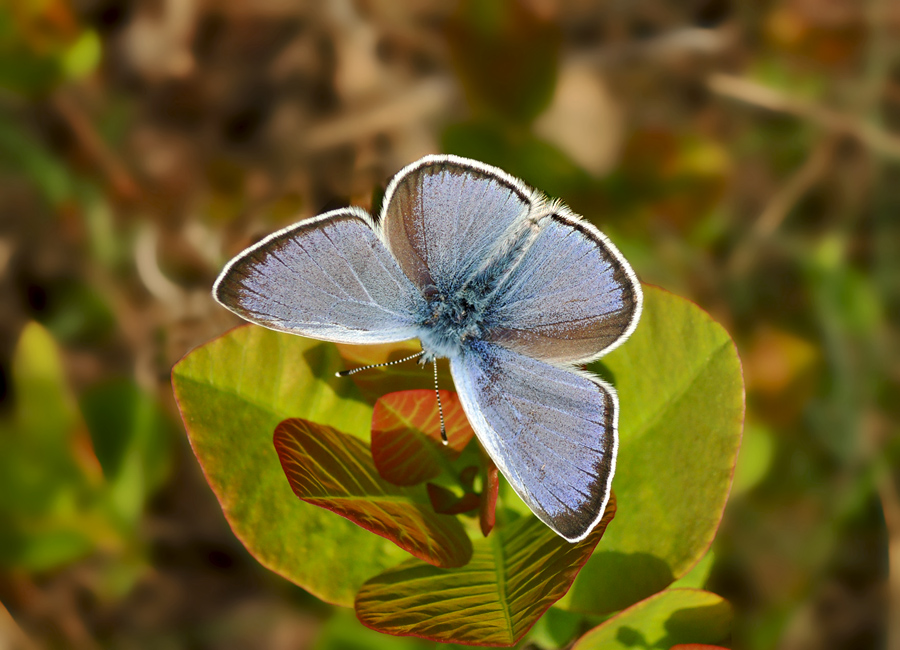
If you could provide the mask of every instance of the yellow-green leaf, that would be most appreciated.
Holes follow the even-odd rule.
[[[613,488],[618,498],[619,514],[602,542],[559,607],[599,614],[620,610],[664,588],[685,573],[705,554],[715,536],[730,489],[742,431],[744,398],[741,368],[736,349],[726,331],[693,303],[654,287],[645,287],[644,311],[639,326],[630,339],[593,368],[614,381],[620,398],[619,449]]]
[[[674,645],[686,643],[719,643],[726,639],[730,632],[732,613],[729,603],[716,594],[696,589],[674,589],[661,592],[636,604],[604,622],[587,633],[576,642],[571,650],[629,650],[635,648],[670,648]]]
[[[353,383],[333,375],[343,365],[333,345],[244,325],[190,353],[173,368],[173,385],[191,445],[232,529],[245,546],[264,565],[326,601],[349,606],[363,581],[397,562],[395,547],[388,541],[326,511],[297,499],[284,475],[271,439],[278,423],[290,417],[301,417],[325,424],[360,437],[368,436],[372,408],[361,401]]]

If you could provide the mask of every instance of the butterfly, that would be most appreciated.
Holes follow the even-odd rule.
[[[272,329],[328,341],[355,344],[376,344],[418,339],[422,345],[421,363],[447,358],[463,409],[484,449],[518,495],[538,518],[570,543],[584,539],[602,518],[610,493],[617,455],[618,397],[613,387],[579,367],[618,347],[634,330],[641,314],[642,291],[635,274],[620,252],[602,233],[560,203],[552,201],[501,170],[480,162],[451,155],[427,156],[401,170],[388,185],[377,218],[356,206],[327,212],[271,234],[230,261],[214,284],[213,295],[220,304],[247,320]]]

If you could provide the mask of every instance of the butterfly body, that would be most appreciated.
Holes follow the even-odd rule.
[[[436,292],[424,301],[418,336],[424,352],[421,363],[427,363],[436,358],[451,358],[460,354],[468,342],[481,338],[491,323],[489,295],[485,291],[472,287],[464,287],[449,295],[442,292]]]
[[[610,493],[617,449],[618,403],[614,388],[578,368],[621,344],[636,326],[641,310],[642,292],[633,272],[616,248],[595,227],[496,168],[453,156],[429,156],[401,170],[388,186],[381,213],[376,220],[357,207],[334,211],[281,230],[240,254],[225,267],[214,288],[215,299],[246,319],[271,328],[330,341],[350,343],[381,343],[418,338],[423,347],[422,363],[447,357],[464,410],[482,444],[514,489],[540,519],[569,541],[582,540],[600,520]]]

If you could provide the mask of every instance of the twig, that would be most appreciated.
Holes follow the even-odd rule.
[[[54,94],[51,101],[55,109],[68,125],[79,144],[88,156],[107,178],[115,193],[126,200],[134,200],[140,195],[140,188],[119,158],[107,145],[79,106],[62,90]]]
[[[455,95],[454,87],[445,80],[424,81],[398,97],[379,104],[367,110],[347,114],[321,123],[311,128],[308,135],[303,142],[299,143],[307,152],[320,151],[397,129],[444,111]]]
[[[888,585],[889,589],[888,640],[886,647],[891,648],[900,648],[900,628],[896,622],[900,620],[900,500],[891,474],[889,470],[879,483],[878,488],[881,501],[883,514],[889,537],[888,553],[889,563],[889,574]]]
[[[12,617],[1,602],[0,604],[0,650],[37,650],[39,647],[34,641],[30,639]]]
[[[749,267],[759,244],[772,236],[797,203],[819,182],[831,163],[836,145],[836,138],[830,137],[817,145],[801,166],[770,200],[758,218],[749,234],[736,249],[729,260],[729,273],[734,276],[742,275]]]
[[[606,67],[631,63],[637,60],[662,60],[685,54],[710,55],[719,54],[733,45],[734,40],[730,32],[722,29],[690,28],[682,28],[673,30],[652,38],[609,45],[605,45],[575,54],[570,58],[573,62]]]
[[[158,233],[151,224],[140,231],[135,242],[134,256],[136,269],[139,277],[149,292],[160,302],[167,305],[181,305],[185,303],[187,294],[182,288],[167,277],[160,268],[157,259]]]
[[[861,121],[855,117],[805,100],[790,96],[774,89],[744,78],[715,72],[708,78],[707,84],[712,92],[773,111],[789,114],[808,120],[829,131],[850,135],[858,140],[874,152],[892,158],[900,158],[900,137]]]

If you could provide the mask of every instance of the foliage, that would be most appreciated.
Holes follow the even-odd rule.
[[[737,354],[728,335],[704,313],[684,300],[650,288],[639,327],[627,343],[606,358],[598,369],[613,379],[620,396],[620,448],[614,485],[622,512],[598,551],[592,558],[564,602],[563,607],[598,614],[619,610],[661,589],[687,572],[706,552],[716,532],[729,491],[743,425],[743,386]]]
[[[48,0],[44,2],[22,2],[7,4],[0,8],[0,87],[24,93],[43,93],[62,81],[83,76],[90,72],[99,62],[101,46],[97,35],[94,31],[80,29],[77,20],[68,4],[60,0]]]
[[[513,645],[568,588],[580,568],[596,546],[616,511],[612,498],[603,519],[585,540],[573,545],[563,540],[532,516],[524,516],[498,529],[485,539],[475,542],[471,561],[458,570],[441,570],[416,561],[405,562],[369,580],[362,586],[355,603],[357,615],[362,623],[377,630],[398,635],[411,635],[439,641],[479,645]]]
[[[597,551],[590,557],[617,507],[610,506],[604,523],[583,543],[570,545],[537,521],[511,491],[503,490],[497,530],[471,543],[465,532],[482,537],[474,522],[450,515],[493,503],[489,468],[482,470],[481,499],[473,483],[482,459],[456,399],[445,393],[450,446],[441,445],[433,390],[391,392],[370,407],[347,380],[333,375],[340,366],[335,347],[246,325],[192,352],[173,370],[173,383],[192,445],[237,535],[263,563],[327,600],[345,605],[353,592],[360,621],[378,630],[446,641],[507,646],[517,641],[550,605],[564,595],[584,562],[591,560],[561,605],[567,609],[597,613],[620,610],[662,589],[693,566],[708,550],[728,494],[742,427],[743,393],[739,362],[728,335],[697,307],[664,291],[647,286],[643,319],[632,338],[596,368],[615,383],[621,399],[620,458],[614,486],[619,504],[634,504],[619,514]],[[410,371],[392,366],[380,373],[384,390],[408,385]],[[420,559],[389,568],[399,558],[361,529],[372,531]],[[367,360],[348,350],[355,362],[399,356],[375,345]],[[318,505],[358,524],[360,529],[307,504]],[[372,451],[361,439],[372,421]],[[465,503],[466,494],[475,498],[471,504],[454,510],[451,503]],[[439,501],[437,489],[449,494],[450,504]],[[310,563],[308,557],[326,555],[330,561]],[[302,502],[288,496],[291,487]]]
[[[806,0],[607,3],[498,0],[433,3],[350,2],[228,3],[18,0],[0,5],[0,586],[0,628],[21,628],[22,647],[277,647],[285,640],[322,649],[435,649],[438,643],[365,629],[350,609],[361,586],[413,558],[394,543],[295,497],[271,440],[277,424],[295,416],[368,442],[379,477],[408,484],[434,513],[457,519],[476,552],[529,513],[470,443],[454,458],[436,444],[432,382],[413,363],[333,381],[327,372],[414,353],[416,346],[307,346],[286,357],[298,374],[279,408],[265,409],[278,386],[262,375],[245,375],[267,390],[254,417],[241,404],[254,392],[237,384],[194,414],[215,426],[189,433],[210,472],[211,490],[185,438],[170,435],[178,415],[169,380],[172,365],[189,350],[239,323],[211,300],[209,288],[225,261],[267,233],[334,207],[376,207],[392,173],[424,153],[459,153],[497,165],[572,207],[608,235],[645,281],[694,301],[727,329],[740,351],[747,391],[747,421],[728,505],[711,549],[703,553],[717,523],[717,508],[657,488],[682,479],[677,462],[657,467],[643,456],[694,459],[685,449],[651,449],[660,432],[640,434],[641,414],[623,406],[617,516],[571,587],[518,642],[544,650],[567,647],[623,607],[678,589],[709,589],[735,604],[732,646],[755,650],[784,646],[868,648],[896,635],[897,621],[889,617],[890,550],[900,536],[897,349],[900,306],[900,168],[897,22],[885,2]],[[635,376],[656,382],[660,364],[629,362],[630,343],[593,368],[630,393]],[[271,375],[286,375],[275,340],[253,363]],[[721,483],[721,466],[695,475],[694,495]],[[266,571],[239,541],[260,558],[308,592]],[[444,364],[438,372],[445,397],[455,389]],[[687,341],[678,339],[663,351],[674,357]],[[240,495],[258,496],[258,513]],[[686,410],[672,420],[692,427]]]
[[[333,514],[297,499],[282,471],[272,440],[276,425],[288,418],[301,418],[324,424],[361,439],[367,434],[372,408],[360,400],[351,382],[333,377],[342,365],[335,346],[297,337],[281,336],[263,328],[243,326],[192,352],[173,369],[173,384],[192,447],[236,535],[261,563],[300,585],[325,601],[350,606],[361,583],[400,560],[388,542]]]
[[[95,551],[122,554],[128,550],[146,502],[167,476],[168,458],[166,452],[172,427],[155,404],[132,383],[122,382],[95,385],[77,404],[67,384],[57,346],[47,331],[33,322],[23,330],[14,357],[12,390],[18,397],[13,413],[0,420],[0,515],[5,523],[0,530],[0,565],[39,570],[54,568]]]
[[[724,641],[729,634],[732,615],[731,606],[720,597],[709,592],[687,589],[673,589],[661,592],[621,612],[587,633],[573,646],[573,650],[616,650],[636,647],[645,648],[671,648],[679,644],[694,643],[712,643]]]
[[[379,475],[367,446],[358,439],[325,426],[301,419],[288,419],[279,424],[275,431],[275,445],[285,473],[296,495],[304,501],[332,511],[368,530],[392,541],[413,555],[435,566],[444,567],[462,566],[469,562],[472,552],[471,544],[462,526],[455,517],[435,512],[425,490],[394,486]]]

